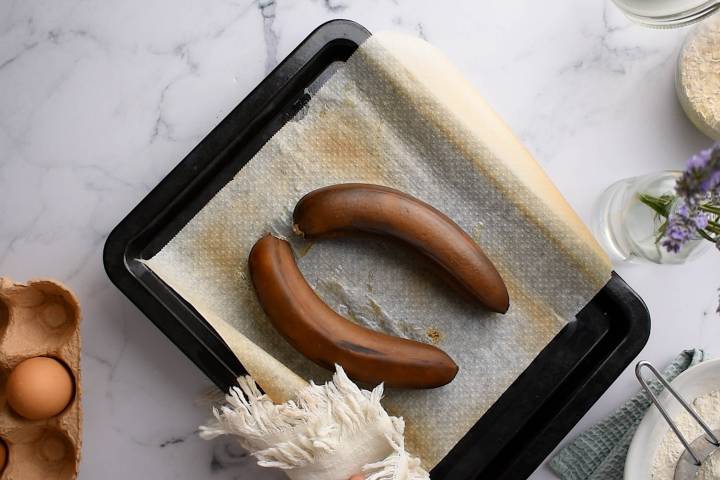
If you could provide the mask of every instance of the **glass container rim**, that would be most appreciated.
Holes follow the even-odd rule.
[[[720,0],[709,0],[698,6],[673,14],[653,16],[638,13],[628,8],[617,0],[612,1],[630,20],[647,27],[662,29],[677,28],[687,26],[695,23],[719,11],[720,11]]]

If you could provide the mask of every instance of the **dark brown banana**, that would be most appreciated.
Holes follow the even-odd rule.
[[[367,184],[339,184],[318,189],[304,196],[296,205],[293,216],[295,232],[310,239],[326,237],[355,232],[364,232],[393,237],[411,246],[432,260],[457,284],[472,297],[492,311],[504,313],[509,309],[509,295],[503,279],[478,244],[451,219],[433,207],[405,193],[387,187]]]
[[[298,268],[290,245],[285,241],[268,234],[255,243],[249,257],[250,273],[260,304],[274,326],[296,350],[319,365],[332,370],[335,364],[341,365],[352,379],[375,385],[383,382],[390,387],[407,388],[434,388],[450,383],[458,371],[458,367],[446,353],[434,346],[381,333],[362,327],[339,315],[323,302],[309,285]]]

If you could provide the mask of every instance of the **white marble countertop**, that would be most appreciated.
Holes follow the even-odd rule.
[[[309,32],[324,21],[339,17],[354,19],[372,30],[395,29],[424,37],[445,51],[519,135],[583,218],[589,220],[593,202],[607,184],[624,177],[683,166],[685,158],[708,143],[685,118],[673,94],[675,57],[687,30],[655,31],[630,24],[606,1],[494,1],[456,0],[451,3],[403,0],[129,0],[111,3],[98,0],[5,0],[0,3],[0,274],[19,280],[48,275],[60,279],[76,291],[83,305],[85,437],[80,479],[197,479],[284,478],[280,473],[259,470],[239,449],[199,440],[194,431],[208,413],[192,403],[209,381],[111,284],[100,261],[103,243],[112,227]],[[685,346],[704,346],[712,356],[720,356],[720,319],[715,313],[720,255],[708,255],[701,261],[678,267],[618,264],[616,270],[645,298],[653,317],[653,332],[642,357],[663,365]],[[575,433],[603,417],[638,388],[627,370],[577,426]],[[531,477],[536,480],[554,478],[544,466]]]

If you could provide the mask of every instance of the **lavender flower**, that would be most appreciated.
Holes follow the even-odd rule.
[[[701,238],[713,242],[720,251],[720,142],[709,148],[694,155],[688,160],[686,170],[677,181],[675,187],[675,195],[654,196],[643,193],[639,195],[639,200],[655,212],[658,217],[667,219],[658,231],[657,241],[669,252],[678,253],[685,244],[692,240]],[[716,311],[720,314],[720,305]]]
[[[699,225],[703,225],[703,218],[706,226],[707,218],[703,214],[698,215],[687,206],[687,204],[682,204],[675,212],[669,215],[663,239],[661,245],[665,247],[669,252],[678,253],[682,247],[689,241],[697,238],[697,234],[698,228],[704,228]]]
[[[688,161],[686,170],[680,179],[678,179],[676,186],[676,192],[679,197],[684,198],[687,203],[692,206],[711,197],[715,197],[720,196],[720,143],[708,149],[699,152],[691,157]]]
[[[715,156],[719,158],[716,161],[717,165],[716,169],[710,176],[706,182],[704,186],[710,194],[714,197],[720,196],[720,153]],[[720,152],[719,148],[718,151]]]
[[[715,242],[720,250],[720,227],[718,223],[720,219],[720,143],[719,143],[692,156],[688,161],[686,170],[676,182],[675,195],[658,198],[647,195],[641,195],[641,200],[660,215],[667,218],[658,240],[669,252],[678,253],[683,246],[691,240],[702,238]],[[677,201],[679,206],[673,211],[668,211],[673,200]]]
[[[706,228],[709,224],[709,219],[707,214],[700,212],[696,212],[692,218],[696,229],[701,230]]]

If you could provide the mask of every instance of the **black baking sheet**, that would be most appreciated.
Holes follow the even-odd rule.
[[[224,342],[198,312],[151,271],[142,261],[153,257],[224,186],[287,121],[298,113],[322,84],[371,34],[361,26],[348,20],[334,20],[317,28],[196,147],[140,203],[111,233],[105,245],[104,260],[106,271],[113,282],[134,303],[219,387],[225,390],[246,371]],[[614,272],[612,278],[602,290],[549,344],[431,473],[432,479],[523,479],[533,471],[627,366],[646,343],[650,328],[649,314],[643,302]]]

